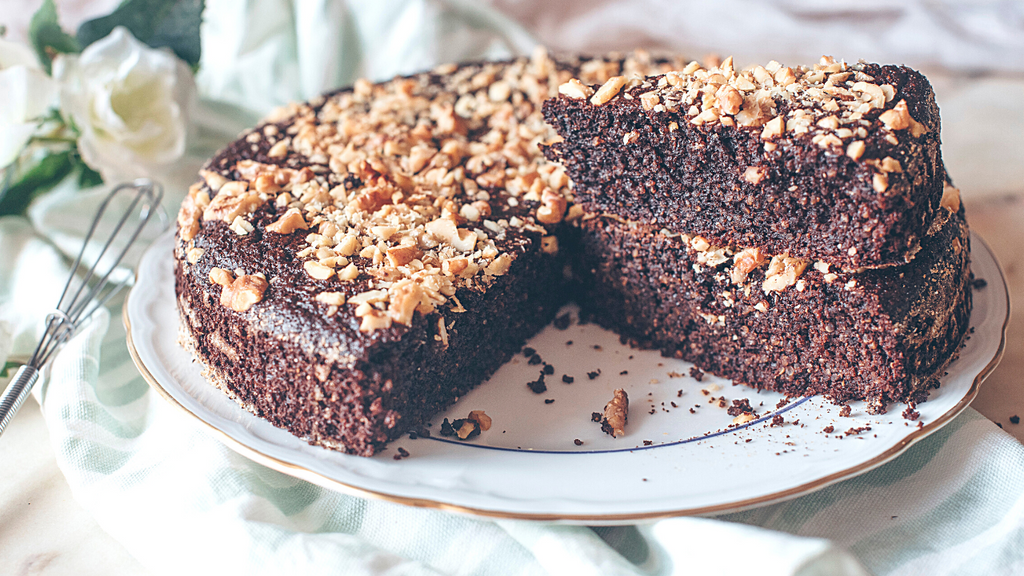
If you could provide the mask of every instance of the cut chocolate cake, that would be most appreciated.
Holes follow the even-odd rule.
[[[909,260],[937,215],[945,177],[940,154],[940,120],[930,84],[920,73],[904,67],[841,63],[827,57],[812,68],[787,68],[774,62],[748,70],[735,70],[730,59],[708,70],[692,63],[680,71],[642,79],[612,78],[599,86],[573,80],[560,87],[560,95],[544,104],[544,115],[564,140],[545,150],[548,158],[563,163],[574,185],[576,198],[586,211],[605,213],[681,233],[700,234],[715,244],[758,247],[770,253],[820,260],[850,269],[898,264]]]
[[[175,254],[177,293],[185,343],[206,366],[209,378],[249,411],[318,445],[370,456],[402,432],[418,426],[493,373],[551,318],[567,298],[564,255],[556,234],[567,214],[568,180],[562,168],[544,159],[537,146],[555,136],[541,117],[540,104],[555,93],[559,84],[578,74],[598,83],[621,73],[649,74],[670,66],[638,54],[630,57],[555,62],[540,52],[531,59],[452,66],[375,85],[362,80],[352,88],[282,110],[210,160],[182,206]]]
[[[714,196],[681,220],[687,206],[670,204],[675,175],[638,169],[635,156],[604,154],[599,175],[572,135],[550,153],[579,173],[575,202],[566,168],[545,157],[541,148],[558,137],[543,117],[540,105],[578,77],[607,96],[623,76],[641,78],[686,66],[637,53],[630,57],[556,61],[539,51],[532,59],[453,65],[375,85],[368,82],[281,110],[211,159],[181,206],[174,259],[183,342],[205,366],[208,379],[253,413],[316,445],[371,456],[404,431],[415,430],[492,374],[576,295],[585,309],[603,308],[603,323],[639,345],[654,347],[750,385],[796,394],[822,393],[840,401],[860,397],[877,403],[914,400],[961,343],[969,309],[967,236],[954,188],[943,197],[938,146],[938,119],[925,82],[911,72],[860,66],[849,74],[856,82],[885,81],[862,113],[843,102],[832,122],[797,112],[784,97],[764,112],[793,114],[793,136],[770,136],[774,156],[763,151],[768,122],[745,144],[725,115],[677,130],[689,134],[673,153],[692,154],[699,144],[717,162],[683,169],[701,183],[689,193]],[[642,142],[654,171],[661,146],[675,146],[665,109],[628,108],[626,94],[651,101],[639,81],[620,97],[596,107],[562,96],[547,105],[556,127],[582,133],[581,117],[603,118],[592,129],[617,131],[630,122],[646,125]],[[826,84],[854,95],[875,90],[842,85],[836,69]],[[899,263],[916,253],[909,263],[876,270],[844,271],[839,267]],[[734,190],[734,175],[715,175],[742,165],[745,184]],[[848,114],[871,119],[863,137]],[[847,129],[857,138],[832,159]],[[637,145],[629,131],[616,137]],[[787,85],[782,68],[772,77]]]
[[[585,294],[578,301],[602,325],[627,338],[635,346],[659,348],[665,354],[693,362],[702,369],[759,388],[795,395],[822,394],[837,402],[866,398],[872,411],[882,411],[890,401],[920,401],[937,374],[957,351],[967,327],[971,307],[968,233],[961,208],[956,214],[946,209],[910,264],[853,273],[826,264],[782,256],[772,257],[755,248],[715,247],[699,236],[675,234],[607,216],[588,215],[574,222],[579,228],[581,253],[575,264]]]

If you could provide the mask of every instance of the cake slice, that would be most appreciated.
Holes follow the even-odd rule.
[[[959,349],[968,326],[971,304],[968,230],[960,207],[943,208],[910,264],[850,273],[824,263],[783,256],[770,257],[757,248],[717,247],[700,236],[673,233],[606,215],[587,215],[577,221],[581,254],[574,264],[582,292],[579,303],[600,325],[615,331],[635,345],[660,349],[664,354],[692,362],[702,369],[760,389],[774,390],[794,396],[822,394],[837,402],[866,398],[874,411],[884,411],[887,402],[920,402]]]
[[[811,68],[787,68],[775,63],[742,71],[734,69],[731,58],[709,70],[692,63],[679,71],[640,79],[612,78],[599,86],[572,80],[560,86],[560,95],[544,103],[544,116],[563,139],[545,150],[548,158],[563,163],[573,182],[576,199],[587,212],[614,214],[628,220],[677,232],[703,235],[712,244],[759,247],[769,253],[820,260],[848,269],[899,264],[910,260],[936,217],[943,192],[944,171],[940,154],[940,121],[932,90],[924,75],[905,67],[861,63],[850,65],[827,58]]]

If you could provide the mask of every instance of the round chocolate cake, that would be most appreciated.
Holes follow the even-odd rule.
[[[206,367],[209,380],[251,412],[315,444],[357,455],[372,455],[403,432],[416,429],[498,369],[569,300],[613,310],[600,321],[640,345],[653,346],[750,385],[798,394],[823,392],[839,400],[866,398],[878,404],[919,399],[930,378],[954,355],[966,328],[970,304],[967,236],[961,208],[949,205],[910,264],[866,271],[845,271],[747,247],[715,247],[701,238],[628,221],[576,205],[565,168],[542,152],[560,139],[541,115],[541,105],[574,77],[594,85],[681,69],[687,63],[652,59],[645,54],[555,61],[541,50],[530,59],[443,66],[429,72],[375,84],[360,80],[354,87],[281,109],[209,161],[180,208],[174,257],[183,342]],[[775,345],[781,334],[795,331],[814,348]],[[832,365],[814,364],[806,354],[831,349]]]

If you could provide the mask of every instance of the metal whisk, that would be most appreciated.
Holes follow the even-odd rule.
[[[75,260],[56,309],[46,317],[46,328],[28,363],[20,367],[11,383],[0,399],[0,436],[28,396],[39,377],[40,371],[55,353],[94,312],[103,306],[132,279],[128,274],[119,282],[112,282],[111,276],[153,215],[163,196],[162,185],[147,179],[140,179],[133,182],[119,185],[105,198],[92,222],[79,253]],[[91,265],[86,266],[83,259],[92,237],[110,204],[118,194],[135,194]],[[115,240],[124,239],[124,243],[115,247]],[[138,220],[131,218],[138,209]],[[104,258],[112,247],[111,256]],[[126,226],[131,219],[133,224]]]

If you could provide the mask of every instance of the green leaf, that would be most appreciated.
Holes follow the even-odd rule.
[[[103,179],[101,175],[90,167],[78,156],[76,156],[76,161],[78,173],[78,187],[84,189],[99,185],[103,183]]]
[[[7,361],[4,365],[0,371],[0,378],[5,378],[9,377],[9,370],[19,368],[22,364],[17,362]]]
[[[117,26],[124,26],[140,41],[154,48],[163,47],[169,48],[180,58],[194,68],[199,63],[201,52],[200,31],[201,17],[205,6],[203,0],[126,0],[113,12],[107,16],[91,20],[82,24],[77,33],[77,39],[82,46],[86,46],[106,36]]]
[[[19,215],[24,213],[33,199],[51,189],[68,175],[74,167],[73,156],[76,152],[70,150],[56,153],[50,153],[45,156],[20,179],[5,190],[0,191],[0,216],[9,215]]]
[[[56,9],[53,0],[44,0],[42,4],[31,19],[28,32],[30,40],[41,64],[47,73],[51,72],[53,56],[57,53],[76,53],[80,51],[79,45],[75,38],[64,32],[59,25]]]

